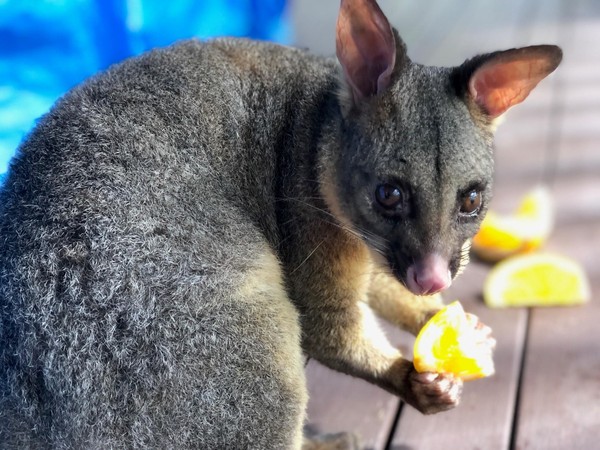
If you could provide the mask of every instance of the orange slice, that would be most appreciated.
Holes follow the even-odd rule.
[[[535,254],[514,256],[500,263],[491,270],[484,284],[484,299],[487,305],[493,307],[505,307],[577,305],[589,301],[591,294],[589,282],[585,273],[580,264],[566,257],[553,254],[539,253]]]
[[[438,312],[427,322],[418,335],[415,342],[413,363],[417,372],[431,372],[451,374],[466,381],[488,376],[494,374],[494,366],[491,348],[480,340],[480,336],[459,302],[455,301]]]
[[[552,230],[554,212],[552,199],[549,191],[544,187],[538,187],[524,197],[514,214],[508,215],[502,215],[489,211],[482,223],[479,231],[473,239],[472,247],[476,255],[486,261],[495,262],[517,253],[527,253],[537,249],[546,241]]]

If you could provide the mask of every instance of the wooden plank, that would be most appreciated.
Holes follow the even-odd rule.
[[[497,154],[497,179],[499,187],[510,185],[514,176],[519,175],[530,179],[532,185],[547,182],[555,171],[558,151],[558,134],[562,133],[561,110],[556,106],[562,104],[565,93],[561,82],[562,74],[559,70],[541,83],[529,96],[526,102],[510,110],[507,115],[507,126],[502,126],[496,136]],[[522,19],[515,34],[518,38],[518,45],[530,45],[542,43],[561,43],[560,15],[562,11],[562,0],[552,0],[546,2],[538,1],[528,2],[526,17]]]
[[[557,177],[550,187],[550,191],[555,204],[556,216],[555,221],[558,226],[600,219],[600,171],[584,166],[579,170],[563,170],[559,168]],[[503,183],[498,182],[495,191],[491,206],[496,212],[507,213],[513,211],[524,195],[542,181],[541,172],[533,170],[529,172],[521,172],[508,174],[499,174],[498,177]],[[583,159],[580,164],[585,164]]]
[[[600,353],[597,346],[600,341],[600,279],[596,278],[592,303],[582,307],[538,309],[532,311],[529,340],[525,362],[522,394],[520,405],[516,442],[516,449],[589,449],[598,448],[598,431],[600,427]]]
[[[521,356],[527,321],[527,311],[522,309],[502,310],[491,310],[484,306],[480,299],[482,284],[489,267],[478,263],[472,263],[463,275],[459,278],[445,297],[449,300],[459,298],[467,310],[478,315],[482,321],[492,327],[494,335],[498,342],[494,357],[496,368],[496,375],[487,379],[473,381],[465,384],[461,403],[456,409],[433,416],[424,416],[408,406],[403,409],[397,429],[392,441],[391,449],[417,449],[421,450],[446,448],[466,450],[471,449],[503,449],[508,448],[511,436],[512,424]]]
[[[407,43],[410,55],[414,60],[424,64],[447,66],[456,65],[478,53],[483,53],[513,46],[520,39],[512,33],[516,24],[522,17],[522,11],[529,2],[521,0],[511,0],[503,2],[474,2],[467,0],[454,0],[433,5],[415,0],[395,3],[396,7],[384,8],[392,22],[396,26]],[[387,2],[381,2],[383,7]]]
[[[410,448],[427,449],[450,448],[473,449],[478,448],[505,449],[510,447],[512,438],[514,411],[517,400],[521,357],[525,340],[528,312],[522,309],[492,311],[483,306],[479,300],[483,280],[488,269],[481,266],[475,266],[478,276],[470,272],[465,273],[464,278],[456,283],[457,294],[469,309],[481,316],[483,321],[491,326],[498,341],[498,346],[495,356],[497,373],[495,377],[466,384],[462,404],[455,410],[432,417],[423,417],[410,408],[403,410],[393,442],[392,448]],[[548,146],[547,136],[551,136],[556,120],[552,112],[557,100],[556,81],[550,80],[539,86],[524,105],[514,109],[508,116],[507,123],[498,134],[496,142],[497,176],[496,202],[513,202],[524,193],[524,185],[531,182],[532,174],[539,179],[544,175],[539,163],[544,160]],[[519,8],[512,4],[503,3],[507,8],[514,7],[513,28],[503,28],[509,46],[530,44],[536,42],[556,42],[557,34],[556,29],[545,24],[556,18],[559,10],[559,1],[555,0],[551,2],[528,2]],[[516,172],[522,174],[521,192],[510,189]],[[458,283],[467,283],[469,290]]]
[[[307,368],[308,385],[310,397],[307,413],[307,422],[306,429],[315,433],[353,432],[357,435],[365,449],[384,450],[399,406],[399,399],[375,386],[361,380],[335,372],[315,362],[310,362]]]
[[[500,133],[498,137],[497,191],[503,191],[493,202],[494,209],[508,211],[527,189],[542,181],[552,182],[552,193],[557,206],[557,225],[584,223],[600,219],[600,153],[597,148],[600,137],[600,83],[592,84],[586,73],[600,74],[600,58],[595,59],[595,70],[588,61],[572,57],[566,52],[564,61],[551,83],[541,84],[520,110],[515,107],[515,115],[509,117],[511,127],[506,135]],[[583,26],[586,32],[582,32],[579,22],[560,25],[557,31],[561,45],[566,48],[582,47],[576,43],[577,38],[592,31]],[[546,95],[540,100],[546,103],[549,113],[543,121],[530,110],[532,97],[545,90],[554,89],[554,97]],[[545,139],[531,140],[536,130],[546,134]],[[519,127],[532,130],[528,133],[525,129],[521,134],[510,132]],[[589,57],[599,51],[586,46]],[[544,180],[544,175],[552,173],[555,177]]]
[[[600,19],[590,14],[594,6],[589,1],[583,0],[571,3],[570,15],[577,21],[562,26],[569,38],[562,44],[565,51],[563,85],[562,116],[559,151],[559,169],[567,165],[571,167],[588,166],[586,172],[565,174],[562,170],[557,171],[555,195],[559,217],[559,225],[548,246],[552,250],[574,257],[586,267],[594,286],[592,303],[576,308],[539,308],[532,310],[528,343],[526,350],[518,424],[516,431],[515,445],[517,449],[543,448],[548,449],[576,448],[597,448],[597,431],[600,427],[600,354],[597,349],[600,338],[600,256],[598,252],[600,245],[600,173],[597,156],[593,154],[599,140],[600,108],[600,92],[596,74],[600,74],[600,52],[596,43],[600,35]]]
[[[545,248],[551,252],[559,253],[574,259],[582,265],[590,278],[600,278],[600,257],[599,253],[600,245],[600,216],[587,222],[578,222],[560,226],[552,235]]]
[[[308,386],[310,398],[307,410],[307,430],[318,433],[330,433],[350,431],[356,434],[360,439],[365,449],[384,450],[396,417],[400,402],[399,398],[381,389],[362,380],[333,371],[311,360],[307,367]],[[404,353],[411,348],[415,338],[386,324],[383,327],[392,344],[401,349]]]
[[[600,233],[594,222],[598,208],[598,188],[594,181],[598,173],[597,122],[599,58],[590,58],[591,52],[598,53],[597,36],[598,22],[589,20],[588,8],[590,0],[580,0],[568,4],[558,0],[530,2],[504,2],[491,12],[488,4],[456,1],[433,8],[421,2],[382,2],[382,6],[407,41],[415,59],[425,63],[452,64],[476,52],[543,42],[558,42],[565,50],[565,63],[553,77],[539,86],[523,106],[512,111],[497,137],[498,178],[495,206],[511,205],[541,176],[549,147],[558,148],[558,178],[554,190],[559,204],[559,227],[549,244],[548,248],[568,253],[582,261],[596,275],[600,265],[594,251]],[[493,327],[499,343],[496,353],[497,376],[467,384],[461,406],[453,411],[431,417],[424,417],[408,407],[403,410],[392,444],[395,449],[419,448],[508,448],[511,441],[513,410],[516,400],[520,356],[525,335],[528,313],[524,310],[490,311],[480,303],[479,294],[487,268],[475,264],[458,281],[449,298],[459,297],[468,308]],[[323,431],[355,430],[365,434],[368,448],[382,448],[397,402],[394,398],[364,383],[310,364],[308,371],[312,399],[309,408],[309,423]],[[549,441],[540,446],[530,437],[542,429],[536,426],[536,418],[553,407],[540,401],[544,390],[528,390],[539,383],[547,390],[552,386],[543,380],[551,369],[551,352],[547,351],[540,364],[528,353],[529,368],[519,418],[522,422],[517,439],[517,445],[533,445],[537,448],[576,448],[572,440],[553,447]],[[544,346],[543,330],[553,329],[550,320],[561,321],[561,316],[548,310],[535,311],[532,320],[534,326],[531,351]],[[559,391],[559,398],[569,406],[570,420],[577,420],[577,414],[566,388]],[[569,361],[588,370],[597,366],[584,366],[583,349]],[[565,384],[570,390],[575,390],[580,376],[573,373]],[[598,339],[597,334],[583,343],[589,351]],[[566,18],[578,20],[561,25],[557,19],[560,12]],[[554,417],[547,432],[561,426],[559,418]],[[586,408],[590,400],[581,394],[577,398]],[[560,334],[562,342],[568,339],[573,328]],[[591,381],[584,380],[582,385],[591,387]],[[590,323],[588,333],[594,334]]]

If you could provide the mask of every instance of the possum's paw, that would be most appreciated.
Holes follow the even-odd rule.
[[[360,450],[360,445],[359,441],[355,435],[351,433],[338,433],[336,434],[317,435],[315,436],[305,437],[303,443],[302,450]]]
[[[403,396],[405,401],[424,414],[432,414],[451,409],[458,405],[462,391],[463,381],[450,375],[427,372],[419,373],[413,370],[408,375],[409,392]]]

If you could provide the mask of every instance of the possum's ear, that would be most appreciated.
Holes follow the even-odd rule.
[[[341,0],[341,4],[336,29],[336,51],[338,59],[343,68],[346,80],[352,90],[353,98],[355,102],[377,95],[383,91],[389,86],[396,59],[396,41],[389,22],[377,4],[374,0]]]
[[[466,84],[463,89],[472,101],[480,108],[484,115],[492,119],[497,118],[513,106],[522,102],[538,84],[542,80],[556,69],[562,60],[562,52],[559,47],[551,45],[541,45],[503,51],[481,56],[466,62],[458,70],[464,71],[461,77]]]

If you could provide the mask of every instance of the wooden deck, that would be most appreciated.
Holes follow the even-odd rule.
[[[476,53],[539,43],[558,43],[565,52],[564,62],[554,76],[542,83],[524,104],[512,109],[497,135],[497,174],[493,209],[507,212],[523,194],[541,181],[550,183],[557,205],[557,226],[546,248],[575,258],[585,265],[593,287],[593,301],[584,307],[489,310],[481,300],[482,283],[490,267],[473,262],[445,297],[449,300],[456,298],[493,328],[498,344],[495,356],[497,374],[492,378],[466,383],[461,404],[456,410],[426,417],[385,392],[362,381],[333,372],[311,361],[307,368],[311,398],[308,413],[308,427],[321,431],[355,431],[367,449],[599,449],[600,424],[600,0],[531,0],[422,2],[417,0],[381,0],[382,7],[407,41],[411,58],[422,63],[453,66]],[[333,51],[333,31],[317,43],[310,28],[299,23],[299,43],[325,53]],[[338,2],[319,2],[321,14],[310,26],[332,29]],[[389,338],[400,347],[410,349],[413,341],[409,335],[391,329]],[[311,2],[296,2],[294,14],[301,21]]]

